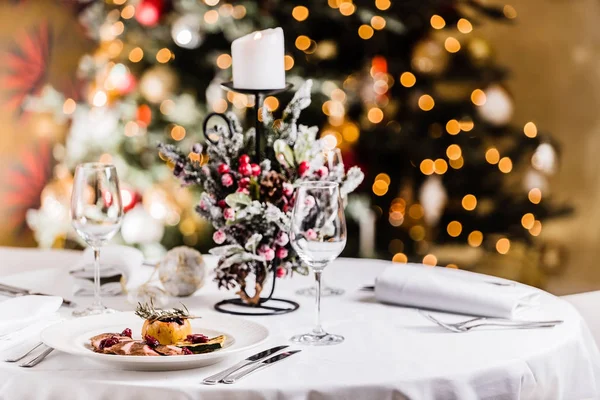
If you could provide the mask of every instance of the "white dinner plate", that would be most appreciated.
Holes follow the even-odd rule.
[[[268,329],[262,325],[255,322],[239,318],[227,316],[208,316],[190,320],[193,333],[200,333],[210,337],[221,335],[227,335],[223,348],[212,353],[189,355],[156,357],[148,356],[129,356],[95,353],[91,348],[89,339],[97,334],[113,332],[121,332],[126,328],[131,328],[134,340],[141,338],[141,328],[144,321],[132,312],[110,314],[86,317],[64,321],[51,326],[42,332],[42,340],[46,345],[63,352],[79,357],[85,357],[113,368],[133,370],[159,371],[197,368],[207,366],[218,362],[230,356],[256,346],[264,342],[269,336]]]

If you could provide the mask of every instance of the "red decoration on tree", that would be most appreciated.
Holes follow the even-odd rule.
[[[299,164],[298,168],[298,172],[300,176],[304,176],[308,171],[310,167],[310,165],[307,161],[303,161]]]
[[[138,6],[135,13],[135,17],[138,22],[142,25],[149,27],[155,26],[158,22],[164,10],[165,5],[163,0],[142,0]]]
[[[223,163],[218,166],[218,171],[220,174],[224,174],[230,172],[230,166],[227,164]]]
[[[252,176],[259,177],[261,173],[261,169],[260,165],[253,163],[252,165],[251,163]]]
[[[239,163],[242,164],[248,164],[250,161],[250,157],[246,154],[239,156]]]
[[[123,188],[121,191],[121,195],[123,210],[125,212],[127,212],[133,208],[141,199],[138,193],[131,189],[127,188]]]
[[[239,168],[238,166],[238,171],[241,175],[245,176],[249,176],[252,175],[252,168],[250,164],[246,163],[244,164],[240,164]]]

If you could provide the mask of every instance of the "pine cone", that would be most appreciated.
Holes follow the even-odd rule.
[[[283,185],[286,181],[282,175],[275,171],[269,171],[260,182],[260,188],[261,200],[269,202],[273,204],[278,204],[281,202],[284,195],[283,192]]]

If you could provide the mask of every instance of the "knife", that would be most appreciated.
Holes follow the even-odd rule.
[[[203,380],[203,384],[212,385],[216,384],[220,381],[225,378],[232,373],[246,366],[259,362],[268,357],[285,348],[290,347],[287,345],[282,345],[284,346],[279,346],[260,352],[245,359],[231,367],[220,372],[214,375],[208,377]]]
[[[301,351],[302,350],[293,350],[295,351],[290,351],[279,354],[263,361],[255,364],[248,368],[230,375],[226,378],[222,380],[223,383],[230,384],[234,383],[247,375],[260,369],[264,368],[282,360],[292,355]]]
[[[0,284],[0,291],[2,294],[15,296],[30,295],[53,296],[55,295],[43,293],[36,292],[32,290],[20,288],[1,283]],[[75,304],[71,301],[63,298],[62,304],[68,307],[73,307]]]

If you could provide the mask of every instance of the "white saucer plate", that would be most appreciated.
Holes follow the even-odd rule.
[[[200,333],[210,337],[221,335],[227,335],[223,348],[212,353],[188,355],[155,357],[149,356],[127,356],[96,353],[90,347],[90,338],[100,333],[121,332],[126,328],[131,328],[134,340],[141,338],[141,329],[143,321],[132,312],[123,312],[112,314],[92,316],[64,321],[51,326],[42,332],[42,341],[48,346],[77,357],[84,357],[112,368],[146,371],[162,371],[198,368],[214,364],[228,357],[261,344],[268,338],[269,332],[267,328],[255,322],[239,318],[227,316],[209,316],[190,320],[193,333]]]

